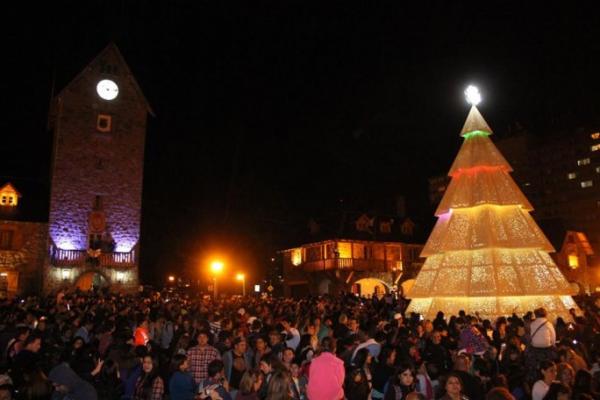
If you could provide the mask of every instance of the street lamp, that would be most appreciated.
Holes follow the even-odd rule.
[[[171,283],[173,283],[175,281],[175,277],[173,275],[169,275],[168,277],[168,281]]]
[[[211,264],[211,270],[213,274],[213,297],[216,301],[218,293],[217,284],[217,275],[221,273],[223,269],[224,265],[223,262],[219,261],[213,261]]]
[[[241,273],[238,273],[236,276],[236,280],[241,281],[242,283],[243,292],[243,296],[247,295],[246,294],[246,289],[245,274]]]

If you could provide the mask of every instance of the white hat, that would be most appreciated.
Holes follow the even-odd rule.
[[[238,310],[238,314],[243,315],[245,314],[245,310],[243,307]]]
[[[395,313],[394,315],[394,319],[397,320],[402,319],[402,317],[401,313]]]

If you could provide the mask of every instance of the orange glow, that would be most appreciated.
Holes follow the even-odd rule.
[[[462,175],[474,175],[480,173],[492,173],[504,171],[505,172],[510,172],[510,170],[506,165],[488,166],[481,165],[470,168],[461,168],[455,171],[450,174],[451,177],[456,178]]]
[[[169,283],[170,282],[174,282],[175,281],[175,277],[172,275],[171,274],[168,278]]]
[[[297,266],[301,264],[302,262],[302,249],[300,248],[295,248],[297,249],[293,249],[291,253],[291,261],[294,266]]]
[[[238,273],[236,276],[236,280],[241,281],[243,281],[245,278],[245,274],[241,273]]]
[[[569,255],[568,258],[568,265],[573,269],[575,269],[579,267],[579,263],[578,256],[576,255]]]
[[[211,264],[211,270],[214,274],[218,274],[222,272],[224,267],[224,263],[220,261],[213,261]]]

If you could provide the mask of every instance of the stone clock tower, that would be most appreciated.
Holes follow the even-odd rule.
[[[48,253],[44,267],[44,287],[46,291],[62,287],[77,285],[82,289],[104,286],[119,290],[132,290],[138,286],[139,249],[144,150],[147,115],[153,112],[115,44],[110,44],[53,99],[50,114],[50,123],[54,137],[52,165]]]

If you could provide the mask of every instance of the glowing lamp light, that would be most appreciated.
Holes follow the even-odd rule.
[[[255,284],[254,286],[254,290],[257,294],[258,293],[261,291],[261,288],[259,284]]]
[[[464,93],[466,97],[467,102],[472,105],[474,106],[478,105],[481,101],[482,100],[481,95],[478,88],[477,87],[473,85],[469,85],[466,89]]]
[[[245,275],[242,273],[238,273],[236,276],[236,280],[241,281],[243,281],[245,279]]]
[[[175,281],[175,277],[173,275],[169,275],[171,276],[168,276],[168,280],[169,282],[173,282]]]
[[[120,282],[124,281],[125,275],[125,273],[120,271],[119,270],[116,274],[116,278],[118,282]]]
[[[68,280],[70,277],[70,270],[68,269],[63,269],[61,272],[61,276],[63,280]]]
[[[211,271],[216,274],[217,274],[221,273],[224,267],[224,263],[220,261],[213,261],[211,264]]]

